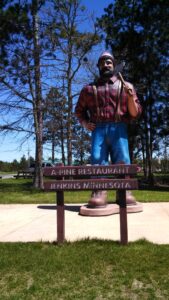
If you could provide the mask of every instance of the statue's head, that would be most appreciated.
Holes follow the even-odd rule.
[[[110,53],[106,51],[104,52],[103,52],[100,56],[98,60],[98,64],[97,65],[99,69],[100,77],[105,78],[110,78],[113,74],[115,61],[113,55]]]

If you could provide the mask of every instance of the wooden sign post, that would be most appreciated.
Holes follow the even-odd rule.
[[[64,166],[48,167],[44,168],[44,176],[48,176],[48,180],[44,182],[44,191],[56,191],[57,211],[57,243],[63,243],[65,239],[65,225],[64,202],[64,191],[69,191],[94,190],[117,190],[117,195],[119,200],[120,212],[120,234],[121,244],[126,245],[128,242],[127,215],[126,200],[126,190],[131,190],[138,189],[138,184],[137,179],[129,178],[129,175],[136,175],[137,171],[137,165],[130,165],[118,164],[120,165],[98,166]]]

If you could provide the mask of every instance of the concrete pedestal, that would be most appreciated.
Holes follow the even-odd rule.
[[[80,215],[89,216],[106,216],[114,214],[118,214],[120,210],[120,206],[115,203],[111,204],[108,204],[104,207],[94,208],[94,207],[92,208],[88,205],[84,205],[80,207]],[[142,212],[143,210],[143,206],[141,203],[137,202],[136,203],[135,205],[127,205],[127,213],[133,213]]]

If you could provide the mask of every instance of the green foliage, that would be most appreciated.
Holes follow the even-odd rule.
[[[7,47],[9,44],[13,45],[18,42],[17,36],[16,36],[12,38],[12,35],[22,34],[25,35],[26,33],[26,29],[25,31],[26,27],[28,32],[29,24],[28,14],[29,5],[22,2],[11,1],[7,0],[8,1],[3,1],[1,2],[0,11],[0,38],[1,42],[0,55],[0,60],[3,60],[7,65],[8,61],[8,52]]]
[[[31,157],[28,159],[26,159],[25,155],[23,155],[20,160],[21,161],[17,161],[15,158],[12,162],[8,162],[0,161],[0,172],[15,172],[19,170],[22,170],[28,168],[30,164],[34,162],[34,159],[35,158]]]
[[[23,155],[20,161],[20,168],[24,170],[24,169],[28,168],[28,162],[25,156]]]

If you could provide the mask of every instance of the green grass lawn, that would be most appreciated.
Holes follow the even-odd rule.
[[[121,299],[169,299],[169,262],[168,257],[169,249],[169,245],[156,245],[143,241],[131,243],[127,246],[122,246],[117,243],[110,241],[86,240],[72,243],[66,243],[61,246],[45,243],[0,243],[0,299],[20,300],[29,299],[39,299],[48,300],[59,299],[70,300],[74,299],[78,300]]]
[[[0,243],[0,300],[31,300],[35,299],[52,300],[85,300],[132,299],[141,300],[148,299],[152,300],[157,299],[169,299],[169,262],[168,257],[169,249],[169,245],[156,245],[143,240],[123,246],[117,242],[96,240],[83,240],[72,243],[65,242],[62,246],[50,243]],[[32,186],[32,181],[29,179],[9,179],[0,181],[0,204],[9,203],[55,203],[56,194],[54,192],[48,193],[36,190]],[[140,202],[160,202],[169,201],[169,195],[168,191],[152,190],[141,190],[132,192]],[[65,192],[65,203],[82,203],[87,202],[90,192]],[[115,200],[115,192],[109,192],[109,200]]]
[[[56,192],[45,192],[37,190],[32,187],[32,179],[6,179],[0,181],[0,204],[29,203],[35,204],[40,203],[55,203],[56,199]],[[169,194],[168,190],[140,190],[136,191],[132,191],[138,201],[143,202],[169,202]],[[87,203],[90,195],[90,191],[80,191],[76,192],[65,192],[65,203]],[[115,191],[108,192],[108,197],[109,201],[115,201]]]

